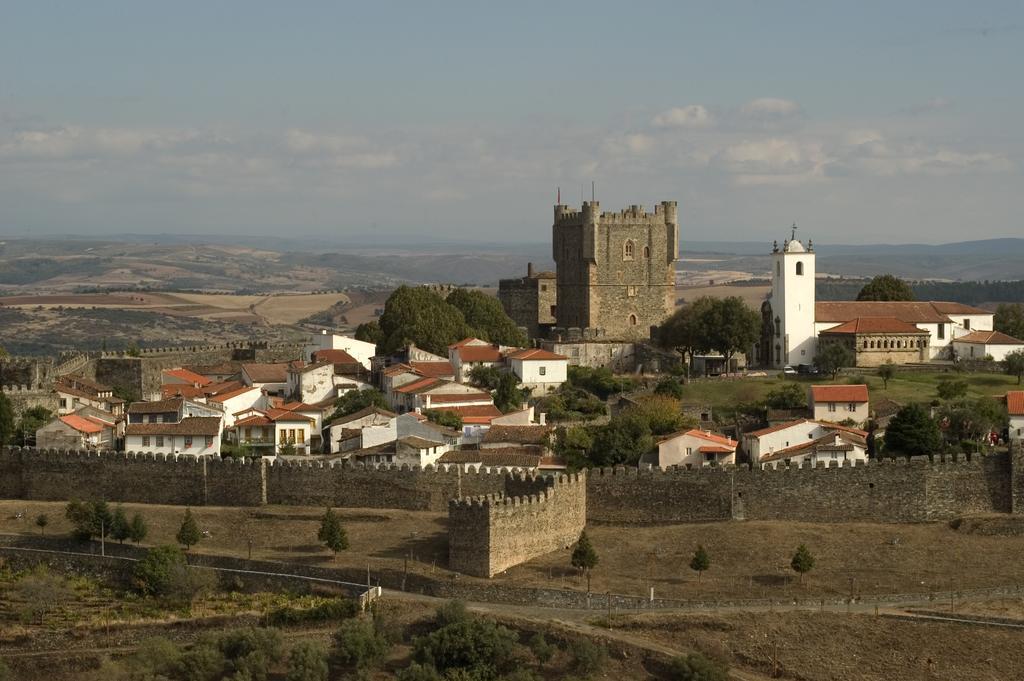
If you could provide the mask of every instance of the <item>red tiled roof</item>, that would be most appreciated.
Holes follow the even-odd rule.
[[[486,342],[476,338],[472,337],[468,337],[447,346],[450,348],[460,348],[472,344],[486,344]]]
[[[791,457],[806,450],[819,448],[833,451],[837,449],[852,450],[852,446],[842,446],[836,447],[834,444],[837,433],[829,432],[818,438],[797,444],[786,448],[767,453],[760,458],[760,462],[768,462]],[[863,447],[867,444],[864,438],[852,433],[842,432],[838,433],[841,440],[849,444],[856,444]]]
[[[207,377],[199,374],[190,370],[183,368],[177,368],[175,369],[167,369],[163,370],[162,375],[176,378],[190,384],[202,386],[208,385],[212,381]]]
[[[739,443],[725,436],[698,429],[691,429],[686,431],[678,431],[660,438],[660,442],[662,442],[684,436],[690,436],[730,448],[729,451],[734,451]]]
[[[260,390],[252,386],[242,386],[227,391],[218,393],[209,398],[210,402],[222,403],[227,400],[253,390]]]
[[[461,362],[499,362],[501,359],[501,355],[497,346],[493,345],[468,345],[457,348],[458,355]]]
[[[805,423],[815,423],[829,429],[842,431],[866,437],[868,433],[862,430],[829,422],[816,421],[804,418],[795,420],[758,430],[745,433],[746,436],[760,437]]]
[[[698,451],[702,453],[723,453],[727,454],[735,452],[735,447],[728,447],[713,445],[708,445],[706,446],[702,446],[698,448]]]
[[[820,301],[815,303],[815,321],[819,323],[831,322],[842,323],[861,317],[890,317],[909,323],[939,323],[951,321],[948,315],[953,314],[964,315],[991,315],[988,311],[957,303],[902,301]]]
[[[1024,391],[1009,391],[1006,396],[1007,402],[1008,414],[1012,416],[1024,416]]]
[[[313,352],[313,358],[317,361],[326,361],[335,364],[360,364],[358,360],[345,351],[340,349],[324,349]]]
[[[102,432],[103,426],[91,420],[79,416],[75,414],[69,414],[60,417],[60,420],[72,428],[80,432],[92,434]]]
[[[397,392],[405,394],[414,394],[430,388],[438,386],[444,382],[440,379],[432,377],[424,377],[399,386],[393,390]]]
[[[286,410],[287,409],[272,408],[266,412],[267,417],[272,421],[291,422],[308,422],[312,423],[316,420],[301,414]]]
[[[439,408],[439,411],[450,411],[460,416],[464,424],[489,424],[493,418],[499,417],[503,414],[492,404],[487,405],[479,405],[452,407],[445,407]]]
[[[446,452],[438,459],[438,464],[478,464],[484,466],[533,468],[540,464],[542,458],[540,454],[519,448],[508,448],[504,449],[476,450],[454,450]]]
[[[447,394],[431,394],[430,399],[431,403],[471,402],[491,402],[493,399],[489,393],[482,391],[476,392],[466,392]]]
[[[954,339],[954,342],[983,344],[1006,345],[1024,345],[1024,341],[1020,340],[998,331],[975,331],[966,335]]]
[[[399,363],[386,368],[382,372],[383,375],[388,376],[392,376],[407,372],[412,373],[416,373],[410,365],[402,363]]]
[[[869,401],[868,386],[861,384],[856,385],[815,385],[811,387],[811,393],[813,402],[817,403],[824,402],[833,402],[860,403]]]
[[[822,333],[862,334],[881,333],[914,334],[928,334],[929,332],[919,328],[912,324],[893,317],[859,317],[835,327],[823,330]]]
[[[270,425],[272,422],[264,413],[258,413],[236,421],[235,420],[234,427],[244,426],[265,425]]]
[[[415,371],[423,376],[441,378],[448,378],[454,376],[454,369],[449,361],[411,361],[411,366]]]
[[[272,364],[262,363],[246,363],[242,365],[243,372],[255,383],[283,383],[287,382],[287,374],[289,367],[289,363],[276,363]]]
[[[187,384],[180,383],[178,384],[165,384],[161,386],[161,398],[165,400],[177,397],[195,398],[207,395],[205,388]]]
[[[528,361],[533,360],[567,360],[568,357],[538,348],[529,348],[515,351],[507,356],[512,359],[524,360]]]
[[[205,435],[214,436],[219,433],[221,422],[221,417],[187,417],[176,423],[129,423],[126,428],[126,435]]]

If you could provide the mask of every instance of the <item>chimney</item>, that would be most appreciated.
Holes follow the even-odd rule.
[[[528,262],[527,271],[527,276],[529,277],[533,277],[535,273],[534,266],[532,262]]]

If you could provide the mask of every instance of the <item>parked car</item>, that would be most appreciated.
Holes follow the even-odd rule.
[[[798,373],[797,369],[790,365],[786,365],[783,369],[783,375],[797,375]]]
[[[797,368],[799,374],[808,375],[817,375],[820,373],[818,367],[808,364],[800,364]]]

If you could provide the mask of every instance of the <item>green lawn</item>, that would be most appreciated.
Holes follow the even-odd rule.
[[[806,377],[800,376],[783,379],[777,373],[770,373],[768,377],[733,380],[719,380],[694,382],[684,386],[684,401],[708,404],[713,407],[730,407],[742,402],[753,402],[761,400],[767,393],[785,382],[796,382],[803,385],[864,382],[868,385],[872,400],[885,397],[903,404],[915,401],[928,402],[937,398],[937,386],[940,382],[950,380],[964,380],[969,384],[968,397],[993,396],[1002,396],[1009,390],[1021,389],[1017,384],[1017,378],[1001,374],[979,373],[936,372],[905,372],[890,380],[887,389],[883,389],[883,381],[875,375],[858,376],[842,375],[834,382],[827,376]]]

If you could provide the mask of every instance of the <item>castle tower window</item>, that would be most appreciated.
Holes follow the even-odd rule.
[[[631,326],[635,326],[637,323],[637,317],[634,313],[629,316],[629,321]]]
[[[645,246],[643,250],[643,257],[646,259],[650,258],[650,248],[649,246]],[[970,327],[965,324],[965,326]]]
[[[627,240],[624,245],[624,256],[623,256],[625,260],[632,260],[634,257],[635,246],[633,240]]]
[[[804,272],[803,262],[798,261],[796,264],[796,274],[801,276],[805,273]]]

